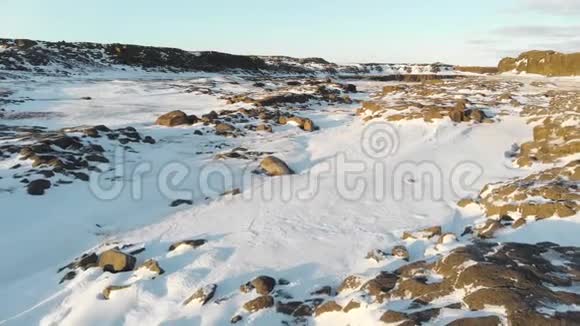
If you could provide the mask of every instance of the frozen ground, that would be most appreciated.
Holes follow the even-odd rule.
[[[393,270],[403,263],[392,259],[379,263],[361,259],[371,250],[399,245],[402,232],[441,224],[446,232],[461,233],[465,227],[482,218],[481,210],[468,206],[465,210],[455,205],[460,198],[476,195],[485,184],[527,175],[541,168],[517,169],[505,154],[513,143],[523,143],[531,137],[532,129],[515,111],[492,124],[453,124],[449,119],[427,124],[422,121],[405,121],[386,125],[363,122],[355,113],[360,104],[313,104],[299,114],[313,120],[320,130],[309,134],[292,125],[274,126],[273,134],[254,132],[238,138],[193,134],[197,127],[164,128],[153,123],[159,115],[176,109],[199,116],[212,110],[235,109],[249,105],[229,104],[219,97],[256,89],[247,78],[210,74],[172,75],[162,74],[153,78],[72,78],[0,81],[0,90],[11,90],[8,99],[24,101],[3,106],[10,113],[44,112],[43,118],[9,119],[1,123],[12,125],[38,125],[53,129],[85,125],[105,124],[109,127],[131,126],[157,140],[155,145],[135,144],[136,153],[125,153],[123,173],[115,182],[108,179],[115,171],[104,172],[104,176],[91,175],[91,181],[54,188],[42,196],[32,197],[11,176],[16,159],[0,161],[0,201],[3,214],[0,235],[0,324],[13,325],[226,325],[252,294],[238,294],[238,287],[255,276],[265,274],[291,281],[286,291],[296,298],[322,285],[337,284],[349,274],[371,275],[383,269]],[[56,270],[84,252],[109,248],[117,244],[133,244],[147,249],[137,256],[139,266],[145,259],[156,259],[166,272],[153,280],[141,271],[117,274],[104,273],[94,268],[61,285]],[[535,242],[548,241],[580,247],[580,216],[565,219],[540,221],[523,230],[507,231],[498,236],[501,241]],[[215,154],[237,148],[274,153],[296,171],[296,175],[271,178],[251,173],[260,161],[244,160],[214,160]],[[317,325],[373,325],[380,316],[380,305],[342,315],[327,314],[310,322]],[[228,298],[218,304],[183,306],[182,302],[197,289],[211,283],[219,284],[215,298]],[[270,309],[244,317],[243,323],[254,325],[277,325],[285,318]],[[387,83],[358,81],[355,100],[366,100]],[[199,249],[166,252],[175,241],[204,238],[209,242]],[[412,261],[420,260],[435,250],[419,243],[408,246]],[[133,284],[129,289],[115,293],[109,301],[100,299],[101,290],[111,284]],[[580,88],[578,80],[558,79],[545,87]],[[432,323],[443,324],[457,318],[457,311],[447,310]],[[122,189],[113,195],[92,180],[102,180],[102,185],[122,184]],[[193,199],[193,206],[169,207],[173,199]],[[427,161],[431,178],[417,178],[416,171]],[[184,172],[179,184],[172,184],[165,174]],[[368,138],[386,135],[386,149]],[[219,195],[234,188],[241,188],[241,196]],[[108,153],[115,154],[116,148],[101,140]],[[526,84],[539,78],[518,78]]]

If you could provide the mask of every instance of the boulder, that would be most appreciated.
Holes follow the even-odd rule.
[[[256,127],[256,131],[263,131],[271,133],[273,132],[273,130],[271,126],[266,124],[261,124],[257,126]]]
[[[409,259],[409,253],[405,246],[399,245],[392,248],[392,255],[395,257],[408,261]]]
[[[158,275],[160,275],[164,274],[165,271],[160,267],[158,262],[157,261],[152,259],[149,259],[145,261],[139,268],[143,268],[147,269],[152,272]]]
[[[269,308],[273,306],[274,304],[274,300],[272,296],[261,296],[259,297],[254,299],[247,302],[243,305],[243,308],[250,313],[256,312],[260,310]]]
[[[182,125],[191,124],[189,119],[187,115],[182,111],[178,110],[175,110],[162,115],[162,116],[158,117],[158,118],[155,123],[158,125],[166,126],[168,127],[172,127]]]
[[[115,273],[129,271],[133,270],[136,262],[136,258],[130,255],[124,253],[115,249],[111,249],[104,252],[99,255],[98,264],[99,267],[103,268],[103,270],[108,272]]]
[[[30,182],[27,186],[27,190],[28,194],[33,195],[43,195],[45,192],[45,190],[50,188],[52,183],[48,180],[44,179],[38,179]]]
[[[215,126],[216,134],[221,135],[227,135],[233,133],[236,129],[233,125],[225,123],[220,123]]]
[[[251,284],[258,294],[264,295],[268,295],[274,288],[276,284],[276,280],[274,278],[267,276],[258,276],[250,282]]]
[[[274,156],[268,156],[261,161],[260,165],[260,169],[266,174],[270,176],[278,176],[285,175],[294,174],[294,171],[290,168],[288,166],[285,162],[278,158]]]
[[[346,277],[337,289],[338,294],[348,290],[357,289],[362,285],[362,280],[359,276],[353,275],[349,275],[351,276]]]
[[[361,287],[361,289],[369,294],[374,297],[377,302],[382,303],[383,299],[386,297],[387,293],[393,289],[397,283],[398,279],[398,276],[394,274],[386,272],[382,272],[374,278],[370,280]]]

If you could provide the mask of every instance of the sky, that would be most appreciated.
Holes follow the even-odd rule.
[[[105,43],[124,43],[174,47],[190,50],[212,50],[237,54],[284,55],[299,57],[321,57],[338,63],[367,62],[429,63],[438,62],[466,65],[496,65],[501,57],[514,56],[523,51],[533,49],[552,49],[565,52],[580,52],[580,0],[314,0],[163,0],[106,0],[90,1],[68,0],[0,0],[0,38],[24,38],[53,41],[87,41]]]

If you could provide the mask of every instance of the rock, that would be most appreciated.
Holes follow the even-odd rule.
[[[514,222],[511,226],[512,228],[517,229],[525,225],[527,222],[525,218],[520,218]]]
[[[383,314],[379,320],[385,323],[398,323],[411,319],[409,319],[407,314],[401,312],[393,311],[389,310],[384,313]]]
[[[176,249],[178,247],[183,245],[185,246],[189,246],[195,249],[207,243],[207,240],[203,239],[197,239],[193,240],[186,240],[177,242],[173,244],[169,247],[168,251],[172,251]]]
[[[103,268],[103,271],[114,273],[129,271],[133,270],[135,266],[136,258],[132,256],[119,251],[115,249],[111,249],[104,252],[99,255],[98,264],[99,267]]]
[[[445,244],[452,243],[457,241],[457,236],[453,233],[448,232],[440,236],[439,241],[438,239],[438,244]]]
[[[266,124],[261,124],[257,126],[256,127],[256,131],[265,131],[271,133],[273,132],[273,130],[271,126]]]
[[[61,284],[66,281],[69,281],[75,278],[77,274],[75,271],[68,271],[59,282],[59,284]]]
[[[215,284],[210,284],[198,289],[194,294],[184,301],[183,305],[186,305],[195,300],[203,305],[204,305],[211,300],[214,296],[217,289],[217,285]]]
[[[242,293],[247,293],[251,292],[254,288],[250,281],[246,283],[241,285],[240,286],[239,288]]]
[[[33,195],[43,195],[45,192],[45,190],[50,188],[52,183],[48,180],[44,179],[38,179],[32,181],[28,184],[27,189],[28,194]]]
[[[458,123],[463,122],[465,119],[465,114],[463,110],[459,109],[453,109],[448,112],[448,115],[451,120]]]
[[[361,307],[361,304],[358,302],[354,300],[350,300],[348,304],[343,308],[343,311],[346,313],[351,312],[349,311],[353,310],[357,309]]]
[[[109,163],[109,160],[103,156],[101,155],[94,154],[90,154],[85,156],[85,159],[90,162]]]
[[[412,233],[408,232],[404,232],[402,238],[403,240],[412,239],[430,239],[435,236],[440,236],[442,233],[442,228],[439,226],[435,226],[427,228],[421,230],[417,232]]]
[[[98,260],[99,258],[97,254],[93,253],[89,254],[86,254],[76,261],[72,263],[72,267],[75,268],[81,268],[82,270],[86,270],[93,267],[97,267],[98,265]]]
[[[221,194],[223,196],[229,196],[227,195],[235,196],[241,194],[241,189],[239,188],[234,188],[234,189],[227,191]]]
[[[232,317],[230,321],[233,324],[235,324],[243,319],[242,316],[238,315],[237,315],[233,317]]]
[[[481,238],[484,239],[489,239],[494,237],[495,232],[504,227],[500,222],[492,219],[488,219],[485,224],[476,230],[476,234]]]
[[[307,317],[312,316],[314,312],[313,308],[310,305],[306,304],[302,304],[304,305],[301,305],[294,311],[292,315],[296,317]]]
[[[257,298],[249,301],[244,304],[243,307],[245,310],[251,313],[264,309],[271,308],[274,304],[274,300],[272,296],[261,296]]]
[[[216,134],[219,135],[227,135],[233,133],[236,129],[233,125],[225,123],[220,123],[215,126]]]
[[[470,111],[470,118],[475,121],[480,123],[483,122],[484,119],[486,119],[486,116],[482,110],[478,109],[474,109]]]
[[[398,280],[398,276],[394,274],[386,272],[382,272],[373,279],[370,280],[362,286],[361,290],[365,291],[375,298],[377,302],[381,303],[388,292],[392,290],[395,286]]]
[[[475,204],[475,201],[473,199],[469,198],[465,198],[458,201],[457,205],[460,207],[464,208],[472,204]]]
[[[277,283],[280,285],[285,286],[285,285],[289,285],[290,284],[290,280],[289,282],[288,280],[283,278],[279,278]]]
[[[474,232],[472,227],[470,226],[466,226],[464,230],[461,235],[461,237],[465,236],[469,234],[473,234],[473,232]]]
[[[201,121],[205,123],[210,123],[219,118],[219,116],[217,112],[213,111],[209,112],[209,113],[202,115]]]
[[[298,317],[307,317],[313,315],[313,310],[311,306],[300,301],[291,301],[286,303],[282,302],[276,302],[276,311],[283,314]]]
[[[150,136],[145,136],[142,141],[143,143],[154,144],[156,143],[155,139],[154,139]]]
[[[445,326],[496,326],[501,325],[501,320],[496,316],[485,316],[483,317],[462,318],[452,321]]]
[[[145,261],[139,268],[145,268],[152,272],[157,274],[160,275],[164,274],[165,271],[160,267],[157,261],[152,259],[149,259]]]
[[[261,161],[260,165],[260,169],[266,174],[270,176],[280,176],[285,175],[294,174],[294,171],[288,167],[288,166],[285,162],[278,158],[273,156],[268,156]]]
[[[274,288],[276,284],[276,280],[275,279],[268,276],[258,276],[250,282],[251,284],[258,294],[264,295],[268,295]]]
[[[315,125],[311,119],[304,119],[304,122],[302,128],[304,130],[310,132],[314,131],[318,129]]]
[[[404,260],[409,261],[409,253],[405,246],[399,245],[397,246],[395,246],[392,250],[392,254],[393,256]]]
[[[432,319],[437,317],[440,313],[440,308],[431,308],[433,309],[428,309],[416,312],[411,313],[409,314],[409,318],[414,322],[419,325],[421,325],[431,320]]]
[[[112,292],[122,290],[130,287],[130,285],[116,286],[112,285],[107,287],[101,292],[102,296],[105,300],[109,300],[112,293]]]
[[[355,93],[357,92],[357,88],[356,85],[352,84],[347,84],[343,86],[344,91],[350,93]]]
[[[315,316],[319,316],[325,313],[332,312],[337,312],[342,311],[342,306],[338,305],[335,301],[327,301],[316,308],[314,312]]]
[[[366,256],[366,259],[371,259],[377,261],[375,262],[380,262],[384,260],[388,256],[386,253],[379,249],[376,249],[369,251]]]
[[[302,301],[298,301],[282,302],[278,301],[280,302],[276,302],[276,312],[281,313],[287,315],[292,315],[297,308],[303,304],[303,302]]]
[[[179,110],[175,110],[168,113],[164,114],[157,119],[155,123],[158,125],[166,126],[168,127],[172,127],[182,125],[190,124],[189,118],[188,117],[184,112]]]
[[[341,284],[337,289],[337,292],[340,293],[344,292],[344,291],[353,289],[357,289],[362,285],[362,281],[360,277],[355,275],[351,275],[347,277],[346,277]]]
[[[193,205],[193,201],[191,200],[182,199],[178,199],[171,202],[170,207],[177,207],[183,205]]]
[[[96,138],[100,137],[97,129],[93,127],[89,128],[88,128],[83,131],[84,133],[87,137]]]
[[[330,286],[324,286],[310,293],[310,295],[314,296],[318,296],[322,295],[331,296],[332,294],[332,287]]]

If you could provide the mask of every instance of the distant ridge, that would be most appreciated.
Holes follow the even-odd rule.
[[[146,46],[126,44],[105,44],[86,42],[51,42],[22,39],[0,39],[0,70],[16,72],[21,71],[52,75],[71,75],[97,71],[134,69],[148,71],[175,72],[189,72],[202,71],[207,72],[236,71],[251,73],[310,74],[333,74],[356,75],[362,74],[385,75],[410,74],[453,74],[453,66],[439,63],[429,64],[351,64],[341,65],[329,62],[321,58],[295,58],[284,56],[265,56],[237,55],[211,51],[192,52],[175,48]]]

